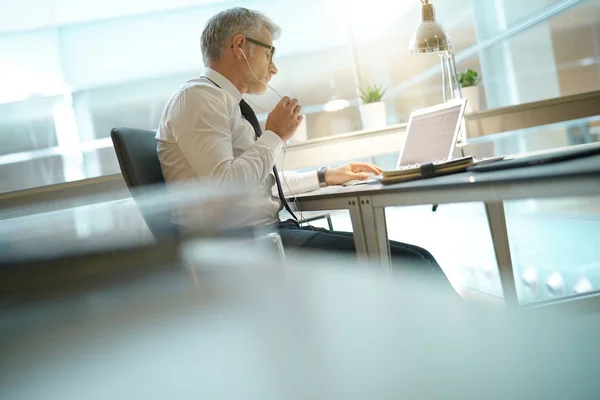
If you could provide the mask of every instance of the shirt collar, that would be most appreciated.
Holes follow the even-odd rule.
[[[202,75],[212,80],[224,90],[232,96],[239,103],[242,99],[242,95],[232,82],[218,72],[210,68],[207,67],[202,70]]]

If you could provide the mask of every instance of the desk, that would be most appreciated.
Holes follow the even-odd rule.
[[[589,196],[600,195],[600,155],[551,164],[483,173],[469,172],[385,186],[378,184],[370,184],[347,187],[331,187],[298,196],[297,205],[301,211],[315,211],[347,209],[350,213],[357,252],[364,256],[366,260],[374,260],[383,265],[390,265],[390,253],[385,214],[385,207],[472,202],[479,201],[484,202],[506,305],[518,305],[506,224],[503,201],[510,200],[575,196]]]

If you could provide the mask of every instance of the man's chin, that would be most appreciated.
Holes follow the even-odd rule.
[[[258,95],[263,94],[267,91],[267,87],[264,85],[257,86],[259,85],[250,89],[248,93],[254,95]]]

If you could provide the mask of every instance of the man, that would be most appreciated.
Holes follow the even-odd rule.
[[[281,222],[277,215],[284,206],[295,217],[284,200],[284,187],[294,194],[315,190],[325,185],[340,185],[352,180],[361,180],[382,172],[380,168],[370,163],[351,163],[335,168],[303,173],[287,172],[280,174],[274,166],[285,142],[292,137],[303,118],[299,101],[284,96],[267,118],[266,129],[262,131],[250,106],[242,99],[242,95],[264,93],[271,78],[278,71],[273,59],[275,48],[271,43],[280,35],[280,28],[261,13],[242,8],[234,8],[219,13],[208,21],[201,38],[203,58],[206,66],[200,77],[187,81],[169,101],[163,112],[156,138],[158,142],[158,153],[166,183],[203,178],[217,185],[240,182],[259,189],[259,196],[241,201],[238,207],[253,207],[259,204],[259,213],[248,212],[247,217],[239,222],[241,226],[269,226],[281,235],[284,246],[346,252],[355,252],[352,234],[300,227],[296,219]],[[444,275],[432,256],[422,248],[391,241],[392,258],[395,264],[415,266]]]

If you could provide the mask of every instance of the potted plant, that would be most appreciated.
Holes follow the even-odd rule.
[[[463,97],[467,99],[466,113],[471,113],[480,111],[482,107],[481,104],[481,93],[479,83],[482,81],[477,72],[471,69],[467,69],[465,72],[458,74],[457,80],[460,86]]]
[[[386,126],[386,112],[385,103],[381,100],[386,91],[382,86],[370,85],[365,88],[359,88],[359,96],[363,104],[359,104],[362,126],[363,130],[373,130],[382,128]]]

